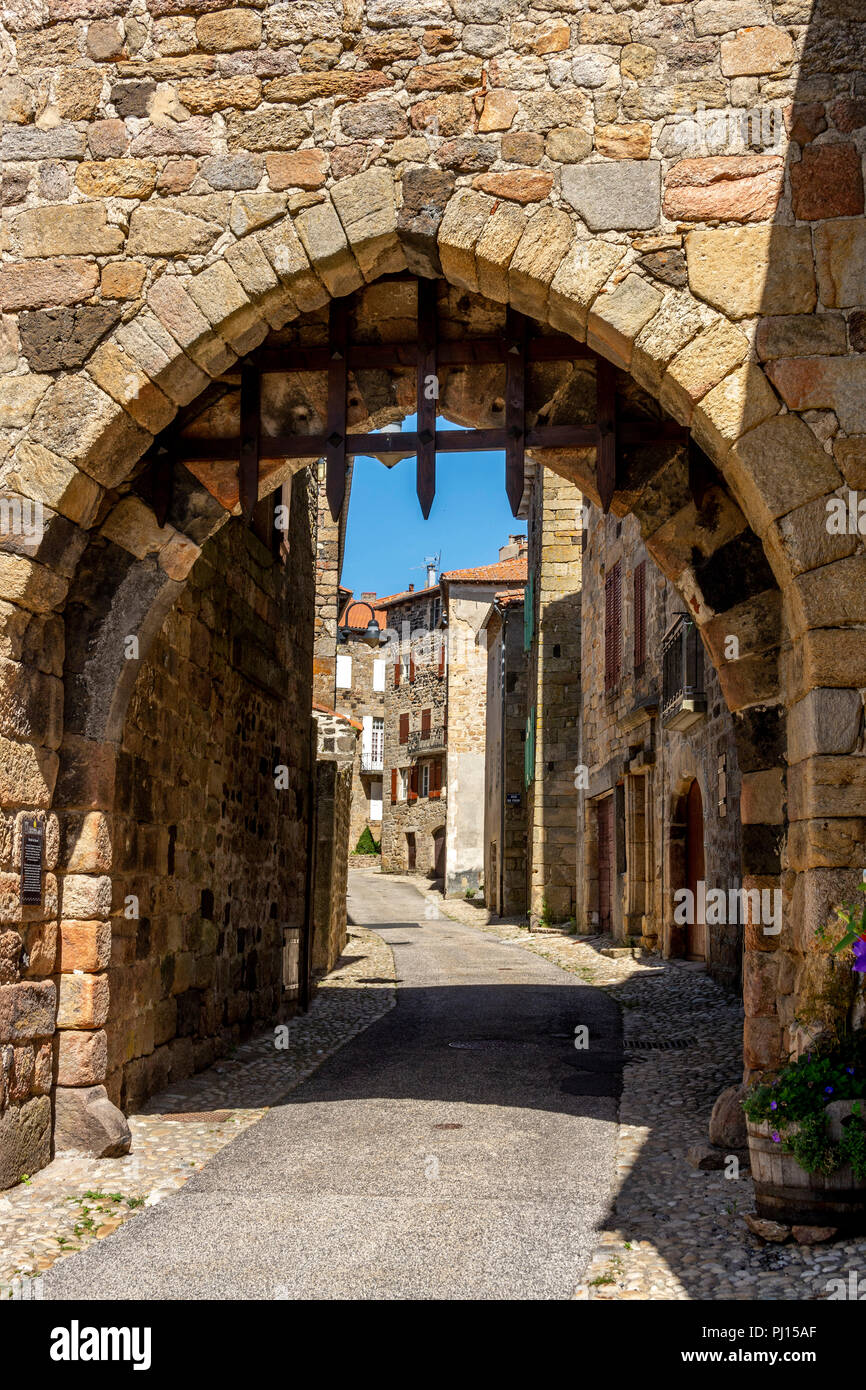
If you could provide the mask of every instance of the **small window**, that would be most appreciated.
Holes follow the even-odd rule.
[[[375,781],[370,783],[369,810],[369,819],[374,822],[381,822],[383,817],[382,810],[382,781]]]
[[[640,674],[645,664],[646,656],[646,562],[642,561],[634,570],[634,668],[635,674]]]
[[[437,597],[431,601],[430,610],[430,628],[435,629],[438,625],[441,615],[441,599]]]
[[[399,800],[404,802],[408,799],[410,780],[410,772],[408,768],[401,768],[399,771]]]
[[[423,799],[429,796],[430,782],[430,767],[429,763],[424,763],[421,768],[420,789],[420,795]]]
[[[352,660],[351,656],[341,654],[337,656],[336,669],[336,689],[351,689],[352,681]]]
[[[374,717],[372,721],[371,744],[371,758],[373,767],[381,768],[383,764],[384,744],[384,718]]]
[[[386,670],[386,660],[376,658],[373,663],[373,680],[372,687],[375,692],[384,692],[385,688]]]

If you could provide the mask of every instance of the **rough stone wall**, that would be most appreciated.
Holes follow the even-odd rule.
[[[229,1046],[277,1017],[292,1001],[281,967],[286,939],[303,927],[310,744],[309,704],[313,594],[309,531],[303,489],[296,489],[290,527],[291,569],[280,564],[237,522],[230,522],[208,543],[142,668],[131,700],[118,762],[114,834],[114,910],[108,978],[113,1008],[105,1033],[96,1032],[107,1020],[99,1008],[98,975],[76,980],[80,1003],[61,1037],[61,1084],[79,1086],[104,1080],[110,1096],[128,1110],[154,1091],[209,1064]],[[60,927],[70,940],[70,969],[99,946],[99,925],[72,921]],[[138,918],[126,916],[130,894],[138,900]]]
[[[393,675],[384,651],[378,644],[350,632],[346,643],[338,647],[337,651],[350,657],[352,662],[352,683],[349,689],[337,688],[335,703],[337,711],[361,723],[366,719],[385,718],[385,702],[389,676]],[[354,758],[349,833],[349,851],[353,852],[365,828],[369,827],[374,840],[379,843],[382,833],[382,819],[371,819],[371,789],[374,784],[381,784],[383,811],[386,792],[384,764],[382,769],[370,771],[362,769],[363,738],[359,736]],[[375,662],[384,662],[386,690],[375,691],[373,687],[374,667]]]
[[[459,895],[482,888],[485,856],[484,826],[485,792],[487,656],[486,633],[482,626],[496,591],[497,585],[450,582],[447,589],[448,639],[447,697],[449,726],[447,764],[448,798],[446,861],[446,895]]]
[[[440,673],[440,633],[430,629],[431,603],[421,590],[418,596],[389,608],[389,628],[400,636],[406,654],[414,657],[414,678],[404,672],[397,687],[394,683],[394,661],[400,657],[392,647],[386,676],[385,733],[381,859],[383,872],[406,872],[408,868],[407,834],[414,834],[416,847],[415,872],[432,877],[435,853],[434,833],[445,826],[447,805],[444,740],[435,738],[437,731],[447,730],[447,673]],[[418,799],[392,800],[392,771],[397,768],[399,797],[399,769],[418,769]],[[442,771],[440,796],[421,796],[420,770],[424,762],[439,762]],[[422,713],[426,709],[430,709],[430,740],[421,739]],[[400,716],[408,715],[409,741],[400,743]],[[427,747],[436,750],[425,756]]]
[[[618,800],[615,818],[613,928],[616,938],[633,937],[668,956],[686,953],[685,929],[674,922],[674,891],[686,886],[683,860],[681,799],[694,779],[700,784],[704,821],[705,879],[708,888],[738,888],[742,881],[739,806],[740,779],[733,719],[726,708],[715,670],[705,655],[703,669],[708,714],[693,730],[681,733],[662,726],[658,715],[662,701],[662,639],[676,614],[685,610],[681,599],[648,557],[634,518],[603,517],[597,508],[587,506],[587,539],[583,563],[583,754],[589,775],[579,819],[583,873],[579,903],[581,930],[598,929],[598,840],[596,814],[599,799],[613,791]],[[732,922],[708,927],[707,969],[722,983],[732,987],[741,983],[743,925]],[[605,577],[618,561],[621,575],[621,679],[612,691],[605,691]],[[646,661],[638,673],[635,668],[634,570],[643,561],[646,565]],[[652,817],[638,844],[629,837],[632,819],[626,796],[639,798],[639,815]],[[629,885],[629,875],[641,883]]]
[[[534,772],[526,793],[529,862],[528,883],[530,918],[563,921],[574,917],[577,869],[574,830],[577,806],[575,774],[580,742],[581,627],[581,493],[567,480],[540,466],[536,472],[531,501],[529,533],[529,565],[533,580],[533,637],[529,657],[527,715],[534,715],[535,733]]]
[[[517,915],[526,912],[527,880],[526,791],[524,777],[524,749],[527,702],[527,656],[524,646],[523,600],[509,599],[488,623],[488,673],[486,711],[485,875],[485,902],[498,915]]]
[[[356,758],[359,731],[355,725],[343,717],[314,711],[317,728],[315,869],[313,895],[313,927],[311,953],[312,978],[320,978],[333,968],[345,947],[347,936],[346,898],[352,800],[352,773]]]
[[[175,413],[285,320],[407,265],[521,310],[599,349],[685,425],[719,470],[724,525],[705,527],[676,460],[643,472],[624,456],[615,510],[635,510],[650,551],[692,604],[736,722],[741,769],[744,873],[752,887],[783,888],[786,918],[780,938],[746,931],[747,1067],[772,1066],[804,1041],[794,1021],[798,995],[826,969],[812,934],[856,888],[862,867],[866,661],[862,533],[826,530],[825,501],[866,486],[862,134],[866,19],[857,0],[716,0],[547,10],[531,19],[517,2],[469,8],[462,1],[274,4],[191,14],[181,0],[156,0],[127,16],[120,1],[47,0],[4,8],[0,36],[0,201],[1,485],[46,507],[45,535],[33,548],[5,534],[1,554],[3,679],[0,803],[4,811],[110,810],[120,689],[108,710],[91,691],[113,689],[110,621],[88,627],[88,603],[66,612],[97,533],[113,538],[101,584],[84,585],[91,608],[113,584],[143,636],[158,626],[218,516],[175,507],[165,528],[128,489],[138,461]],[[74,860],[71,841],[57,865],[59,887],[94,920],[105,919],[100,850]],[[83,633],[87,668],[66,670],[63,744],[58,715],[64,625],[70,646]],[[548,461],[597,497],[591,449]],[[754,132],[754,111],[785,116],[778,148]],[[740,636],[739,660],[723,655],[729,634]],[[16,930],[14,902],[1,925]]]

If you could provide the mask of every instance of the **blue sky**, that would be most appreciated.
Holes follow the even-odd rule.
[[[498,453],[440,454],[437,459],[437,490],[428,521],[423,520],[415,489],[415,458],[409,458],[388,469],[375,459],[356,457],[350,500],[342,583],[358,595],[365,590],[381,595],[400,592],[413,583],[417,589],[426,585],[425,557],[441,553],[440,571],[494,563],[500,546],[507,544],[509,533],[526,533],[526,522],[513,517],[506,497],[504,481],[504,454]],[[403,428],[414,429],[414,419],[406,419]],[[440,418],[439,428],[448,427]]]

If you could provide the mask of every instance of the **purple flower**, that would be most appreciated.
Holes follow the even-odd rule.
[[[853,947],[854,960],[853,971],[860,973],[866,973],[866,938],[860,937],[854,942]]]
[[[771,1101],[770,1106],[771,1110],[775,1110],[778,1106],[778,1102],[774,1100],[775,1101]]]
[[[776,1131],[771,1131],[771,1137],[774,1143],[780,1143],[780,1134]]]
[[[828,1086],[824,1088],[826,1094],[832,1094],[834,1090],[834,1086]]]

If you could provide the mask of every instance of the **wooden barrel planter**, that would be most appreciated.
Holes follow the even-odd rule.
[[[771,1137],[774,1127],[772,1123],[747,1121],[747,1128],[751,1171],[755,1187],[756,1207],[759,1216],[788,1224],[831,1226],[845,1232],[866,1231],[866,1183],[856,1178],[850,1166],[842,1166],[829,1174],[809,1173]],[[841,1137],[841,1120],[851,1112],[851,1101],[832,1102],[826,1109],[830,1137],[837,1140]],[[786,1132],[790,1135],[796,1132],[797,1126],[789,1125]]]

